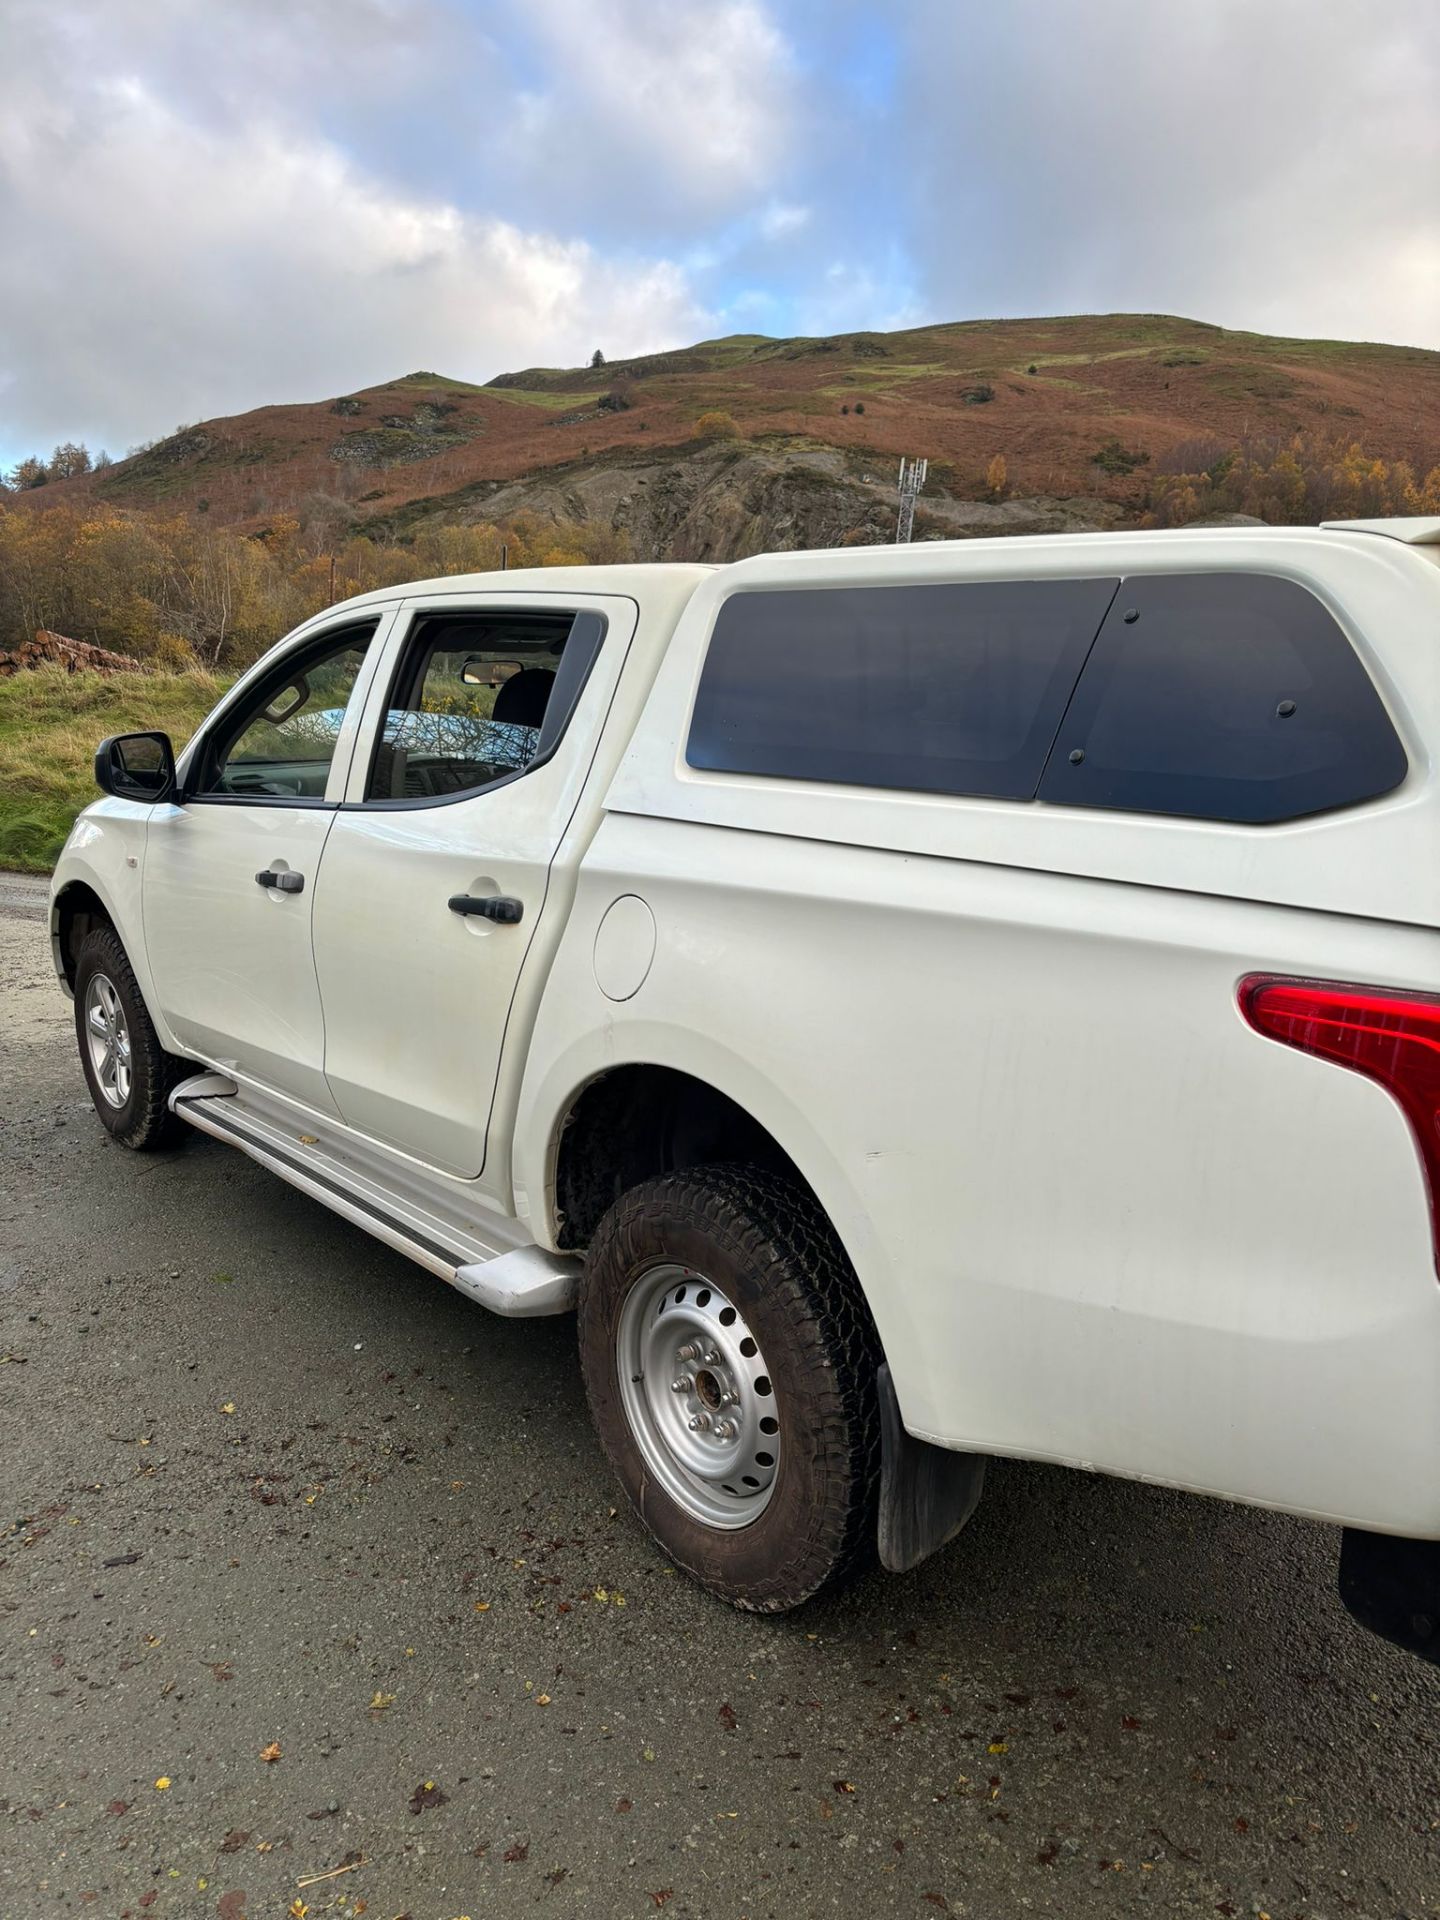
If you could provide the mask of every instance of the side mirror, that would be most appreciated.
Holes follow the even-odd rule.
[[[176,775],[173,749],[168,735],[159,731],[131,733],[109,737],[102,742],[96,752],[94,770],[96,783],[103,791],[114,796],[145,802],[157,802],[175,797]]]

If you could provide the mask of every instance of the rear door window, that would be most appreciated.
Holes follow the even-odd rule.
[[[419,616],[398,667],[372,762],[365,798],[368,804],[421,805],[473,794],[520,775],[545,758],[558,741],[603,639],[604,619],[591,612],[530,614],[498,612],[489,614]]]
[[[1105,619],[1054,745],[1037,796],[1044,802],[1255,824],[1271,823],[1357,803],[1394,789],[1408,771],[1404,749],[1371,681],[1344,633],[1321,602],[1296,582],[1261,575],[1205,574],[1134,577],[1124,582]]]
[[[722,603],[703,668],[687,746],[687,763],[696,769],[946,794],[1031,800],[1080,670],[1118,584],[1114,578],[739,592]]]

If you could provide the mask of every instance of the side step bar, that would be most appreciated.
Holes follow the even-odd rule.
[[[424,1216],[415,1205],[387,1207],[382,1187],[348,1168],[332,1154],[307,1153],[305,1142],[249,1112],[240,1102],[238,1085],[222,1074],[207,1072],[183,1081],[170,1095],[169,1109],[192,1126],[240,1150],[280,1178],[427,1269],[490,1311],[507,1318],[550,1316],[575,1310],[580,1262],[531,1243],[490,1248],[480,1233],[449,1236],[444,1223]],[[461,1237],[470,1243],[467,1248],[455,1244]]]

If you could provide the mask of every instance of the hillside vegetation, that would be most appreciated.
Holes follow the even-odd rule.
[[[1001,529],[1033,525],[1013,504],[1041,501],[1040,524],[1095,525],[1181,515],[1253,496],[1215,468],[1232,454],[1268,467],[1287,451],[1307,477],[1303,495],[1292,482],[1254,492],[1265,514],[1309,515],[1331,486],[1314,482],[1359,449],[1389,473],[1387,498],[1440,487],[1440,353],[1384,345],[1265,337],[1160,315],[1111,315],[939,325],[899,332],[778,340],[745,334],[660,354],[575,369],[533,368],[501,375],[482,387],[428,371],[312,404],[276,406],[189,426],[99,471],[81,471],[83,450],[67,445],[38,467],[45,483],[11,497],[30,506],[57,499],[186,516],[260,532],[289,515],[319,552],[360,533],[384,544],[445,520],[501,522],[522,511],[627,531],[639,558],[728,559],[759,548],[885,537],[893,528],[894,478],[900,454],[928,456],[930,534],[991,531],[994,521],[968,509],[1011,507]]]
[[[0,868],[49,871],[80,809],[96,797],[92,768],[96,745],[106,735],[119,731],[159,728],[170,732],[177,749],[186,742],[231,680],[197,670],[115,675],[72,675],[61,670],[43,669],[0,679]]]

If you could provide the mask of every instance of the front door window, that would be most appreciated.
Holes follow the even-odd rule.
[[[210,743],[193,792],[236,798],[323,800],[346,709],[365,658],[374,625],[330,638],[318,653],[303,654],[272,676],[226,721]]]

